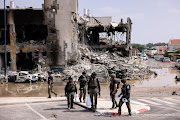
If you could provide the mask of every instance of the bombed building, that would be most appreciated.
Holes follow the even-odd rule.
[[[6,23],[7,30],[4,29],[4,19],[0,19],[0,68],[3,69],[4,67],[5,46],[4,43],[4,32],[6,32],[7,58],[7,65],[9,69],[13,71],[20,70],[33,70],[35,69],[40,70],[46,67],[54,66],[58,66],[65,67],[70,64],[78,60],[79,56],[78,52],[79,44],[84,44],[88,45],[94,49],[99,50],[116,50],[120,51],[122,56],[131,56],[131,21],[129,17],[124,24],[122,19],[119,23],[112,23],[112,17],[95,17],[89,16],[87,10],[85,10],[85,14],[83,17],[79,16],[78,11],[78,0],[44,0],[44,4],[42,5],[42,9],[38,9],[30,7],[28,8],[24,8],[14,7],[13,3],[6,8]],[[120,41],[115,40],[114,36],[116,36],[116,34],[125,35],[125,40],[120,42]],[[0,18],[4,18],[4,10],[0,8]],[[106,38],[101,37],[101,33],[107,36]]]

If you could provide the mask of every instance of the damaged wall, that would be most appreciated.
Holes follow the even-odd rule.
[[[93,24],[90,24],[86,21],[80,21],[80,18],[78,14],[78,0],[44,0],[43,9],[24,8],[22,9],[9,9],[7,12],[7,51],[9,55],[10,53],[10,58],[8,62],[10,65],[11,70],[17,71],[17,67],[26,66],[23,68],[27,68],[29,66],[21,65],[19,60],[24,56],[27,58],[25,63],[23,64],[32,63],[36,65],[41,63],[37,61],[45,61],[42,66],[60,66],[65,67],[69,64],[76,62],[79,56],[78,51],[79,43],[87,44],[88,42],[93,44],[99,44],[99,33],[106,32],[107,34],[112,33],[115,31],[126,33],[126,42],[125,46],[126,48],[126,52],[130,50],[131,30],[131,21],[129,18],[126,24],[122,22],[115,27],[110,24],[112,18],[110,17],[90,18]],[[0,23],[0,39],[3,39],[3,19]],[[0,47],[0,53],[4,53],[4,46],[3,41]],[[0,11],[0,17],[3,16],[3,8]],[[90,47],[96,47],[94,45]],[[99,24],[98,20],[101,21]],[[41,54],[46,54],[42,56]],[[127,52],[129,56],[129,52]]]
[[[78,4],[78,0],[54,0],[50,1],[48,0],[44,0],[44,6],[45,16],[46,20],[45,21],[48,25],[49,32],[48,35],[48,40],[47,40],[49,44],[53,45],[53,48],[49,48],[48,56],[50,56],[52,63],[49,64],[51,65],[55,65],[66,66],[67,62],[73,60],[75,61],[77,59],[75,59],[77,55],[76,50],[77,52],[77,22]],[[53,53],[53,57],[52,55]]]
[[[8,56],[9,56],[7,60],[8,70],[11,70],[16,71],[18,66],[18,62],[19,63],[25,68],[19,68],[19,70],[21,69],[28,68],[26,67],[31,65],[24,62],[20,62],[20,58],[24,57],[23,56],[28,56],[26,57],[29,61],[33,61],[37,63],[38,59],[36,57],[35,52],[38,51],[39,53],[47,51],[46,50],[45,43],[47,35],[47,25],[43,24],[44,17],[43,16],[43,10],[29,8],[25,9],[10,9],[7,11],[7,27],[8,29],[6,30],[7,34],[7,52]],[[4,66],[4,60],[2,60],[4,52],[4,44],[3,42],[0,46],[1,59],[0,68],[2,69]],[[2,33],[3,33],[4,29],[3,27],[4,23],[0,22],[0,33]],[[3,11],[1,8],[0,12],[0,16],[3,16]],[[2,41],[4,41],[2,34],[1,34],[0,39],[3,39]],[[32,54],[31,57],[27,55]],[[23,54],[18,54],[21,52]],[[32,70],[30,69],[25,69],[28,70]]]

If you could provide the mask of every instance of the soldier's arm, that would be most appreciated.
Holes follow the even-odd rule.
[[[115,93],[117,88],[117,84],[118,83],[114,84],[114,89],[113,93]]]
[[[88,85],[88,94],[90,94],[89,82],[89,79],[87,83]]]
[[[49,85],[51,85],[52,80],[49,80]]]
[[[88,83],[88,92],[90,90],[89,85],[89,80]]]
[[[98,78],[97,81],[99,90],[99,94],[101,90],[100,88],[100,84]]]
[[[75,91],[77,95],[77,89],[75,84]]]
[[[68,82],[65,87],[65,96],[67,93],[67,88]]]
[[[78,83],[80,83],[81,75],[78,79]]]

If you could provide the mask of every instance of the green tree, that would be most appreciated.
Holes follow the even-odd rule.
[[[154,44],[153,43],[150,43],[146,44],[147,49],[148,48],[150,48],[154,47]]]
[[[142,51],[142,50],[146,49],[146,46],[145,45],[137,44],[131,44],[132,48],[138,49],[141,53]]]
[[[151,43],[150,43],[146,44],[147,49],[148,48],[151,48],[155,46],[165,46],[169,44],[165,43],[153,43],[155,44]]]

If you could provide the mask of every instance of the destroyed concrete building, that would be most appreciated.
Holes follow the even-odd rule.
[[[31,7],[27,8],[15,8],[11,7],[6,9],[7,17],[7,31],[4,30],[4,20],[2,19],[0,21],[0,69],[3,69],[4,65],[4,32],[8,33],[7,34],[7,64],[10,70],[14,71],[21,70],[29,70],[40,69],[44,67],[56,66],[60,66],[66,68],[68,64],[75,62],[79,59],[79,52],[78,54],[79,45],[82,44],[91,45],[92,49],[101,50],[116,50],[120,51],[122,56],[131,56],[131,22],[130,18],[127,19],[127,23],[123,23],[122,19],[119,24],[112,23],[112,17],[96,17],[88,16],[80,17],[78,13],[78,0],[44,0],[43,9],[36,9]],[[105,33],[109,36],[114,36],[118,32],[126,35],[126,39],[124,43],[103,45],[100,44],[100,33]],[[4,17],[4,10],[0,8],[0,18],[5,18]],[[112,38],[109,40],[116,40]]]

